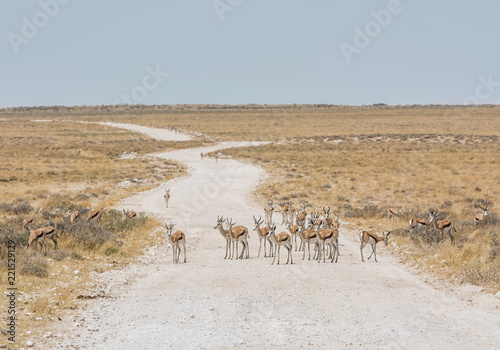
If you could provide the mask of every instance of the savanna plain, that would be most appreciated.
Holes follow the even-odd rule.
[[[500,194],[500,106],[467,107],[451,106],[362,106],[295,105],[259,106],[178,105],[159,106],[55,107],[6,109],[0,111],[0,229],[2,269],[1,284],[7,286],[8,240],[16,242],[17,306],[17,344],[50,344],[57,341],[58,324],[69,315],[77,315],[102,295],[88,293],[84,287],[93,275],[126,268],[137,260],[152,246],[167,250],[164,224],[154,215],[141,211],[135,219],[127,219],[122,210],[116,209],[118,203],[130,196],[160,187],[170,180],[188,175],[188,169],[182,162],[157,158],[154,153],[210,146],[222,141],[246,141],[249,146],[219,150],[205,155],[208,159],[229,158],[262,167],[268,175],[256,188],[252,198],[262,209],[270,199],[321,214],[327,205],[340,220],[343,228],[348,228],[349,240],[360,240],[356,235],[364,229],[379,234],[391,232],[388,246],[378,248],[394,257],[411,273],[429,276],[439,288],[450,289],[475,285],[479,294],[498,295],[500,288],[500,221],[497,213]],[[158,141],[139,133],[109,126],[103,122],[124,123],[171,130],[192,135],[191,141]],[[44,250],[25,249],[32,229],[49,225],[55,227],[59,237],[57,250],[49,240]],[[428,219],[431,211],[439,213],[437,220],[450,220],[454,223],[453,240],[433,227],[410,230],[409,221],[414,218]],[[86,215],[93,209],[101,209],[100,220],[86,220]],[[72,222],[69,214],[76,209],[81,218]],[[263,210],[247,213],[250,218],[265,214]],[[221,258],[223,262],[223,240],[219,234]],[[165,259],[165,268],[173,268],[172,261]],[[3,298],[1,310],[6,310],[8,301]],[[476,220],[486,207],[488,215]],[[389,208],[401,209],[389,216]],[[251,144],[256,141],[270,141],[261,145]],[[6,325],[0,325],[6,340]],[[298,254],[295,263],[302,263]]]

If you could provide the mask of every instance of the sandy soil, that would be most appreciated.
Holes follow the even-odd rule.
[[[341,227],[339,263],[324,263],[301,259],[301,253],[293,252],[294,265],[284,265],[286,254],[282,254],[282,265],[271,265],[270,258],[256,257],[259,241],[253,229],[252,215],[263,215],[263,209],[252,201],[251,192],[266,176],[263,170],[252,165],[230,160],[201,159],[200,154],[221,148],[246,145],[248,143],[224,143],[210,148],[181,150],[157,155],[182,162],[189,166],[189,175],[172,181],[161,188],[142,193],[124,201],[121,206],[153,214],[165,221],[173,221],[187,236],[187,264],[172,264],[172,250],[166,245],[151,247],[139,261],[122,270],[97,274],[88,291],[108,297],[92,300],[82,314],[64,322],[66,328],[59,337],[48,340],[47,348],[102,349],[184,349],[266,348],[417,349],[435,348],[440,349],[500,348],[500,300],[471,286],[458,288],[443,285],[402,265],[380,245],[378,251],[378,264],[372,260],[362,263],[360,259],[358,232]],[[215,229],[217,215],[229,216],[250,229],[250,260],[224,260],[225,241]],[[162,194],[167,186],[171,189],[170,208],[166,209]],[[275,214],[276,222],[282,219]]]

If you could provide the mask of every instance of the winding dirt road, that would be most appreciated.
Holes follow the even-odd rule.
[[[491,349],[500,347],[500,301],[492,296],[476,292],[471,287],[452,291],[427,277],[419,275],[400,263],[382,247],[378,251],[378,263],[360,261],[358,233],[341,227],[340,235],[341,253],[338,264],[301,260],[300,252],[294,252],[294,265],[272,265],[270,258],[256,257],[259,241],[253,229],[252,215],[264,215],[263,210],[252,201],[251,193],[266,176],[261,168],[233,160],[200,158],[200,153],[229,147],[244,146],[248,143],[224,143],[217,146],[164,153],[157,156],[183,162],[189,167],[189,175],[171,182],[160,188],[142,193],[123,201],[123,207],[153,214],[162,220],[171,221],[187,234],[187,264],[172,264],[172,250],[166,246],[152,247],[138,262],[123,270],[107,272],[96,277],[107,284],[108,291],[112,297],[95,300],[53,346],[66,349],[226,349],[238,347],[256,349],[274,348],[409,349]],[[224,260],[225,241],[213,227],[219,214],[231,217],[250,229],[250,260]],[[167,186],[171,189],[170,208],[166,209],[162,194]],[[282,262],[286,262],[286,254],[282,254]],[[130,130],[140,130],[127,125]]]

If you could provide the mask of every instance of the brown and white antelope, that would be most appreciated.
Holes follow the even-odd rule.
[[[123,209],[124,216],[124,220],[133,220],[137,217],[137,213],[135,211],[131,210],[127,210]]]
[[[318,244],[318,264],[321,260],[322,253],[323,255],[323,261],[324,263],[326,258],[325,249],[325,245],[331,245],[332,251],[330,255],[332,264],[333,261],[338,262],[338,230],[334,228],[326,228],[320,229],[319,225],[315,227]]]
[[[432,210],[430,210],[430,212],[429,219],[412,218],[409,222],[409,232],[410,234],[416,230],[418,231],[418,228],[422,226],[423,227],[425,228],[425,234],[427,230],[427,228],[432,222],[435,218],[432,214]]]
[[[177,263],[179,260],[181,249],[179,245],[182,244],[183,249],[184,253],[184,263],[186,263],[186,257],[185,238],[185,234],[181,231],[179,231],[179,230],[174,233],[172,233],[174,225],[174,224],[167,225],[165,222],[166,231],[167,229],[167,234],[172,245],[173,251],[173,263]]]
[[[370,244],[372,248],[372,252],[368,258],[369,260],[373,254],[375,258],[375,262],[378,262],[376,256],[376,247],[377,243],[382,242],[382,240],[387,247],[388,241],[388,237],[391,232],[390,230],[387,234],[383,234],[383,236],[378,236],[375,234],[371,232],[367,231],[362,231],[362,233],[360,233],[360,239],[361,243],[360,250],[361,254],[362,262],[365,262],[363,255],[363,248],[368,244]]]
[[[223,224],[226,220],[222,216],[218,216],[217,221],[217,223],[214,229],[219,229],[219,231],[223,237],[226,241],[226,254],[224,258],[225,260],[229,254],[229,258],[231,258],[231,242],[229,234],[229,229],[224,231]]]
[[[236,254],[238,254],[238,246],[241,241],[244,246],[244,251],[246,251],[246,258],[249,258],[248,235],[248,229],[245,227],[240,225],[235,227],[232,219],[227,219],[227,223],[229,226],[229,234],[231,242],[232,250],[231,255],[231,259],[235,258],[234,257],[234,251],[236,248]],[[243,250],[240,258],[241,260],[243,256]]]
[[[292,265],[293,264],[291,236],[288,233],[284,232],[277,234],[275,233],[276,227],[274,223],[270,228],[268,235],[273,243],[274,247],[274,255],[272,263],[273,265],[277,254],[278,256],[278,260],[277,265],[280,261],[280,249],[282,245],[287,249],[288,253],[287,260],[286,264],[288,264],[290,259]]]
[[[165,191],[164,198],[166,204],[166,208],[168,208],[168,205],[170,197],[170,189],[166,189]]]
[[[478,205],[481,210],[481,213],[476,214],[474,218],[475,224],[477,225],[481,223],[484,223],[488,215],[488,205],[484,208],[479,205]]]
[[[45,240],[46,238],[50,238],[53,241],[54,245],[54,250],[57,249],[58,244],[57,239],[57,233],[55,227],[51,225],[52,226],[49,226],[42,228],[43,233],[42,242],[45,246]]]
[[[451,243],[453,246],[454,242],[454,237],[453,232],[457,232],[452,221],[445,219],[443,220],[434,221],[434,226],[436,229],[441,231],[441,242],[444,238],[444,230],[448,228],[448,234],[450,237]],[[436,212],[431,212],[431,215],[434,219],[437,218],[438,212],[438,210],[434,211]]]
[[[288,203],[284,202],[279,202],[280,211],[282,215],[282,223],[280,224],[284,224],[287,225],[288,223],[290,206]]]
[[[387,212],[387,221],[390,221],[395,216],[399,218],[402,216],[402,208],[401,206],[396,208],[393,207],[389,208]]]
[[[272,200],[269,200],[266,207],[264,207],[266,222],[268,226],[271,224],[272,224],[272,218],[274,209]]]
[[[299,226],[299,234],[303,242],[303,256],[302,260],[306,259],[305,258],[305,244],[307,241],[309,255],[307,260],[310,260],[310,246],[312,242],[315,246],[317,242],[317,238],[315,229],[313,224],[311,224],[306,228],[305,229],[303,225]]]
[[[95,219],[99,220],[102,214],[102,211],[99,209],[91,209],[87,214],[87,222],[88,222]]]
[[[254,226],[254,231],[256,231],[259,238],[259,249],[257,257],[259,258],[262,245],[262,241],[264,241],[264,257],[266,257],[267,248],[266,247],[266,241],[269,241],[270,247],[270,251],[269,256],[272,256],[272,249],[273,249],[271,240],[268,236],[269,230],[269,226],[264,227],[260,227],[264,221],[262,219],[260,215],[258,220],[253,216],[254,220],[255,228]]]
[[[302,206],[301,204],[301,209],[297,215],[297,223],[300,227],[300,225],[304,226],[305,225],[305,221],[307,217],[306,206],[304,203]]]
[[[70,222],[72,223],[79,217],[80,213],[78,210],[73,210],[71,213],[70,218]]]
[[[297,236],[301,239],[300,235],[298,234],[299,230],[299,226],[297,224],[293,225],[293,221],[287,225],[287,229],[288,229],[291,236],[294,241],[295,249],[296,252],[297,250]],[[302,247],[302,242],[301,245]]]
[[[28,241],[28,244],[23,248],[28,249],[32,246],[33,246],[35,251],[36,251],[36,247],[38,243],[40,246],[40,252],[42,252],[43,244],[43,238],[44,232],[42,228],[31,230],[27,227],[25,227],[28,231],[30,234]]]

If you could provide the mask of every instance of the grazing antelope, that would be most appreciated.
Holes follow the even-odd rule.
[[[308,260],[310,260],[310,245],[311,243],[316,244],[317,242],[317,238],[315,229],[313,225],[314,224],[310,224],[306,230],[303,225],[299,226],[299,234],[303,242],[303,256],[302,260],[306,259],[305,258],[305,244],[307,241],[308,249],[309,253]]]
[[[42,252],[43,242],[42,243],[44,232],[41,228],[35,230],[31,230],[27,227],[25,227],[28,231],[30,234],[28,241],[28,244],[23,248],[28,249],[32,246],[34,246],[34,250],[36,251],[36,248],[37,244],[40,244],[40,252]]]
[[[230,228],[228,229],[232,247],[231,259],[235,258],[234,257],[234,249],[236,249],[236,254],[238,254],[238,245],[241,241],[244,246],[244,250],[246,250],[246,258],[249,258],[248,235],[248,229],[245,227],[240,225],[235,227],[232,218],[226,221]],[[243,256],[243,250],[240,258],[241,260]]]
[[[123,209],[124,216],[124,220],[134,220],[136,218],[137,214],[135,211],[127,210]]]
[[[184,263],[186,263],[186,257],[185,238],[185,234],[181,231],[179,231],[179,230],[172,234],[174,224],[167,225],[165,222],[165,225],[167,232],[169,238],[172,245],[173,251],[173,263],[177,263],[179,260],[181,249],[179,246],[180,243],[182,243],[184,254]]]
[[[99,209],[91,209],[87,214],[87,222],[88,222],[94,219],[100,219],[101,215],[102,215],[102,211]]]
[[[488,210],[488,205],[484,208],[478,205],[482,212],[475,215],[474,220],[476,225],[477,225],[482,222],[484,223],[486,218],[488,214],[487,212]]]
[[[28,227],[31,223],[32,225],[34,221],[33,217],[27,217],[25,218],[24,218],[23,222],[23,226],[24,228],[28,228]]]
[[[58,245],[57,239],[57,237],[58,239],[56,230],[54,226],[48,226],[41,229],[43,232],[42,242],[45,246],[45,240],[46,238],[50,238],[53,241],[54,245],[54,250],[56,250]]]
[[[363,255],[363,248],[369,243],[372,247],[372,252],[368,258],[369,260],[373,254],[375,258],[376,263],[377,261],[378,263],[376,256],[376,247],[377,243],[384,241],[384,242],[387,247],[388,241],[388,237],[391,232],[390,230],[387,234],[383,234],[383,236],[378,236],[375,234],[367,231],[363,231],[360,235],[360,239],[361,243],[360,250],[361,254],[362,262],[365,262]]]
[[[395,208],[392,207],[388,209],[387,214],[387,221],[389,221],[393,219],[391,218],[395,216],[397,217],[401,217],[402,213],[402,206]]]
[[[166,189],[165,192],[164,197],[166,205],[166,208],[168,208],[168,204],[170,197],[170,189]]]
[[[289,213],[290,207],[288,203],[284,202],[280,202],[279,201],[280,211],[282,215],[282,223],[280,224],[284,224],[287,225],[288,223]]]
[[[269,227],[270,229],[268,235],[273,243],[274,247],[274,254],[272,263],[273,265],[276,257],[276,251],[277,249],[278,260],[277,264],[279,264],[280,258],[280,249],[282,245],[287,249],[288,253],[286,265],[291,259],[291,264],[293,264],[292,249],[292,243],[291,238],[289,234],[285,232],[279,233],[281,234],[276,235],[275,231],[277,226],[274,224]]]
[[[261,256],[260,255],[261,248],[262,244],[262,241],[264,241],[264,257],[266,257],[267,248],[266,247],[266,241],[269,241],[270,247],[270,251],[269,256],[272,256],[272,242],[268,236],[269,230],[269,226],[263,227],[261,229],[260,225],[262,225],[263,221],[259,215],[259,219],[256,219],[254,215],[253,217],[255,226],[253,230],[257,232],[259,239],[259,249],[257,257]]]
[[[266,207],[264,207],[266,222],[268,226],[272,224],[272,218],[274,209],[272,200],[269,200]]]
[[[326,256],[325,251],[325,247],[327,244],[332,247],[332,251],[330,255],[332,264],[334,259],[336,263],[338,260],[338,230],[334,228],[322,229],[318,228],[320,227],[319,225],[315,227],[315,230],[318,242],[318,264],[321,260],[321,255],[323,252],[323,262],[325,262]]]
[[[72,223],[79,217],[80,213],[78,210],[74,210],[74,212],[73,210],[70,216],[70,222]]]
[[[413,218],[409,221],[409,232],[410,234],[416,230],[418,231],[418,228],[422,225],[425,229],[425,234],[428,226],[431,225],[432,221],[435,219],[432,214],[432,210],[430,210],[430,214],[429,219],[425,219]]]
[[[441,242],[444,238],[444,230],[448,228],[448,235],[450,236],[451,244],[454,245],[454,237],[453,232],[457,232],[454,226],[452,221],[448,220],[444,219],[446,220],[442,220],[434,221],[434,227],[439,230],[441,231]],[[434,219],[437,218],[438,211],[436,209],[436,212],[432,213],[431,214]]]
[[[292,241],[295,240],[294,244],[295,246],[295,251],[297,251],[297,236],[299,236],[299,239],[301,239],[299,233],[298,235],[299,228],[299,227],[297,224],[292,226],[293,222],[293,221],[287,225],[287,229],[288,229],[292,238]]]

